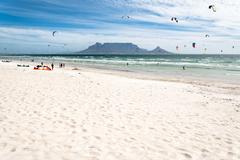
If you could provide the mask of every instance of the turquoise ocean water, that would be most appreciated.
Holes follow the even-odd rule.
[[[238,82],[240,83],[240,55],[167,55],[145,56],[115,56],[97,55],[93,56],[83,55],[20,55],[8,56],[4,56],[0,56],[1,59],[5,59],[20,60],[29,61],[32,59],[34,59],[36,63],[42,61],[52,63],[52,62],[57,63],[64,62],[70,65],[77,66],[84,66],[98,68],[108,69],[129,71],[136,72],[140,72],[148,74],[161,75],[165,75],[179,77],[190,76],[188,77],[208,78],[212,78],[222,80],[222,79]],[[183,66],[185,66],[185,70],[183,70]]]

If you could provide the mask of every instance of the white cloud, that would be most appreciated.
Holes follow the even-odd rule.
[[[0,27],[0,48],[8,47],[8,52],[20,52],[18,51],[29,53],[46,53],[69,52],[73,52],[82,50],[96,42],[132,42],[137,44],[143,48],[152,49],[157,46],[159,46],[170,51],[176,52],[175,48],[177,44],[180,48],[180,53],[203,53],[204,47],[209,48],[207,53],[214,53],[218,52],[222,49],[228,53],[232,53],[231,45],[236,45],[235,51],[239,51],[240,45],[238,49],[236,44],[236,40],[229,40],[224,37],[214,37],[206,38],[200,33],[182,32],[161,30],[155,29],[147,29],[127,27],[114,28],[117,30],[85,30],[87,29],[69,31],[65,30],[58,31],[55,37],[51,36],[52,30],[33,29],[11,28],[6,28]],[[197,49],[190,48],[193,41],[197,43]],[[63,44],[67,44],[67,46],[63,48]],[[47,47],[49,43],[52,47]],[[182,47],[187,44],[187,48]]]
[[[199,1],[193,0],[153,0],[149,1],[145,0],[132,0],[130,5],[157,13],[162,15],[162,17],[152,16],[151,18],[147,13],[141,14],[137,18],[141,19],[146,21],[171,23],[170,20],[171,17],[178,17],[179,21],[180,21],[179,26],[184,25],[187,27],[201,27],[205,30],[215,31],[215,34],[221,33],[223,29],[231,28],[235,28],[240,33],[239,29],[240,25],[240,16],[239,12],[240,5],[240,1],[232,0],[222,1],[224,0],[214,0],[216,1],[204,0]],[[218,12],[214,12],[208,9],[208,6],[212,4],[216,5],[217,11]],[[207,21],[201,21],[199,20],[205,20]],[[197,18],[198,20],[193,20]]]

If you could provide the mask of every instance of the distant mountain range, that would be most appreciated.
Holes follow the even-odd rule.
[[[76,53],[81,54],[89,54],[100,55],[104,54],[115,55],[155,55],[170,54],[174,54],[170,52],[163,49],[159,47],[157,47],[153,50],[150,51],[145,49],[140,48],[136,45],[132,43],[104,43],[102,44],[97,42],[97,43],[91,46],[90,46],[85,50]]]

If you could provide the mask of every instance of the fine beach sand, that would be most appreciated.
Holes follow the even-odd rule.
[[[192,159],[200,160],[204,159],[211,160],[240,160],[240,94],[237,89],[224,87],[220,88],[210,85],[199,85],[186,83],[139,79],[130,76],[126,77],[115,74],[104,74],[84,69],[78,70],[65,70],[57,69],[53,71],[35,71],[30,68],[17,68],[14,63],[0,63],[0,160],[127,160],[167,160],[172,159],[177,160]]]

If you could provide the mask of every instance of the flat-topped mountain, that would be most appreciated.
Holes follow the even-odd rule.
[[[97,42],[97,43],[91,46],[90,46],[85,50],[79,52],[77,53],[84,54],[95,54],[93,55],[100,54],[106,54],[113,55],[111,54],[126,55],[150,55],[167,54],[173,54],[159,47],[156,47],[154,50],[150,51],[143,49],[132,43],[104,43],[102,44]]]

